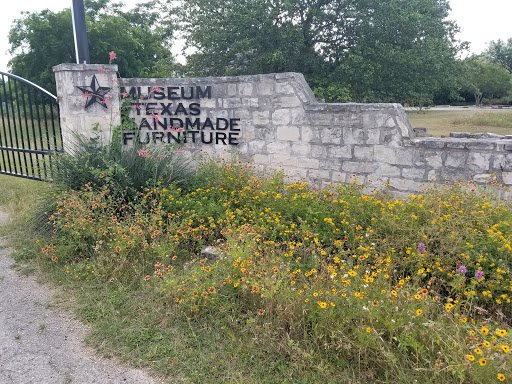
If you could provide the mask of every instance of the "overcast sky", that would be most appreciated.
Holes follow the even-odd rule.
[[[450,18],[456,21],[461,31],[458,39],[471,42],[470,50],[474,53],[479,53],[485,50],[488,42],[492,40],[512,38],[512,24],[510,20],[512,13],[512,0],[450,0],[452,10]],[[0,12],[0,71],[7,72],[7,63],[10,57],[7,51],[9,47],[8,40],[8,32],[13,21],[21,16],[22,11],[33,12],[48,8],[55,12],[71,6],[72,0],[3,0]],[[129,6],[145,1],[141,0],[125,0],[124,2]]]

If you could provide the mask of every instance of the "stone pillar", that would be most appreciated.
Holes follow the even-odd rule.
[[[117,65],[79,64],[61,64],[52,68],[55,74],[60,115],[60,122],[63,138],[64,149],[68,152],[72,150],[78,134],[87,138],[98,137],[100,145],[105,145],[110,143],[113,127],[120,125],[120,107],[119,86],[117,78]]]

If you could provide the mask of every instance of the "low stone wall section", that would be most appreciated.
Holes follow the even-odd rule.
[[[351,103],[335,104],[319,103],[302,75],[297,73],[259,75],[217,78],[161,79],[119,79],[120,88],[126,90],[140,87],[147,90],[156,87],[211,87],[211,94],[198,100],[175,100],[174,104],[196,102],[196,117],[202,119],[211,118],[236,119],[238,131],[235,143],[205,143],[187,141],[183,148],[193,154],[203,151],[223,156],[236,153],[242,159],[270,169],[282,169],[292,179],[304,178],[318,186],[334,183],[358,181],[377,187],[389,186],[393,190],[401,192],[415,192],[431,181],[441,182],[472,179],[483,183],[491,177],[507,186],[512,186],[512,139],[495,137],[487,138],[464,135],[450,138],[416,137],[401,104],[361,104]],[[132,116],[141,120],[143,113],[136,116],[135,109]],[[76,99],[80,97],[80,92],[74,90]],[[79,113],[85,113],[82,105]]]

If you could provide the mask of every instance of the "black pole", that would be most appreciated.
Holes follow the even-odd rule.
[[[83,0],[72,0],[72,16],[74,35],[75,44],[76,60],[77,64],[86,63],[90,63],[89,49],[88,44],[86,25],[85,18],[85,13]]]

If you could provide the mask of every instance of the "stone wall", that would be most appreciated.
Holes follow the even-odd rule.
[[[61,64],[52,68],[55,74],[61,126],[63,137],[64,149],[69,152],[73,150],[76,135],[91,137],[99,132],[101,142],[106,143],[110,142],[111,128],[120,124],[119,107],[119,88],[117,80],[117,65],[69,64]],[[87,102],[91,99],[87,95],[95,92],[101,91],[102,97],[98,97],[86,108]],[[99,90],[98,85],[110,90]],[[93,131],[94,126],[99,126],[99,130]]]
[[[222,155],[238,153],[240,158],[270,169],[282,169],[293,179],[305,178],[319,186],[331,183],[350,182],[355,179],[376,187],[387,185],[398,192],[414,192],[430,181],[440,182],[473,178],[481,183],[494,173],[498,182],[512,186],[512,140],[507,138],[483,138],[479,137],[447,138],[416,137],[401,104],[332,104],[318,103],[302,75],[295,73],[217,78],[163,79],[120,79],[121,90],[133,103],[132,116],[140,129],[140,138],[146,143],[181,142],[186,151],[197,153],[201,150]],[[124,139],[127,146],[136,139],[128,132]]]

